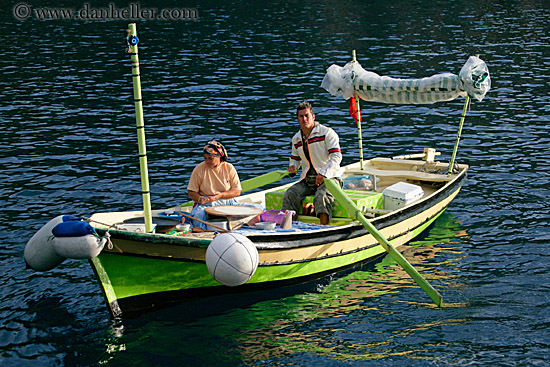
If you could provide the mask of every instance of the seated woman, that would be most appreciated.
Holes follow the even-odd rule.
[[[263,209],[260,204],[239,203],[235,198],[239,196],[242,190],[238,174],[236,170],[232,164],[227,162],[228,156],[224,146],[218,142],[214,141],[209,141],[203,149],[204,161],[196,166],[192,172],[188,188],[189,197],[194,201],[194,207],[190,215],[205,222],[207,219],[205,208],[210,206],[229,205],[240,205],[257,207]],[[191,220],[191,224],[202,229],[207,229],[205,224],[195,220]]]

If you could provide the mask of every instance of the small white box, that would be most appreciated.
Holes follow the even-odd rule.
[[[135,223],[130,224],[128,223],[123,223],[125,224],[121,224],[117,225],[118,229],[131,232],[142,233],[146,233],[146,228],[144,222],[143,224]],[[155,233],[157,225],[158,224],[153,224],[152,232],[150,233]]]
[[[384,205],[386,210],[396,210],[401,208],[422,198],[422,196],[425,194],[420,186],[404,182],[399,182],[392,185],[383,190],[384,198]]]

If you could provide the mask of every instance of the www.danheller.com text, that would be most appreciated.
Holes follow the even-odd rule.
[[[67,20],[189,20],[198,19],[198,10],[194,8],[166,8],[162,9],[143,7],[138,3],[132,3],[123,8],[117,8],[114,3],[110,3],[108,7],[93,7],[88,3],[84,3],[81,8],[77,9],[73,8],[55,8],[47,7],[35,8],[28,4],[24,3],[18,3],[13,8],[13,14],[16,19],[20,20],[24,20],[32,17],[39,20],[50,20],[54,19]]]

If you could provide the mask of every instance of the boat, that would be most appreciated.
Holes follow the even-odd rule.
[[[176,224],[167,223],[165,212],[191,211],[191,207],[183,206],[154,211],[154,221],[157,225],[155,233],[136,232],[112,229],[118,224],[143,222],[143,211],[96,213],[90,219],[99,235],[103,236],[109,231],[112,248],[105,247],[99,255],[89,260],[104,294],[111,316],[118,317],[137,315],[146,311],[193,298],[269,289],[310,281],[375,259],[386,252],[372,235],[357,221],[349,217],[334,217],[329,225],[322,227],[316,217],[299,215],[291,230],[279,230],[267,231],[245,226],[235,232],[244,234],[257,248],[259,259],[256,271],[247,283],[234,287],[222,285],[213,278],[207,269],[206,254],[209,244],[221,232],[215,231],[187,234],[180,236],[167,234]],[[344,173],[348,178],[371,176],[376,179],[376,191],[344,190],[358,202],[367,202],[371,205],[363,210],[371,215],[370,221],[396,248],[412,240],[432,224],[445,210],[459,192],[466,179],[468,166],[463,164],[457,166],[458,172],[451,174],[429,172],[446,172],[449,163],[405,159],[375,158],[364,162],[364,166],[361,170],[358,162],[344,167]],[[394,210],[385,210],[384,190],[400,183],[407,183],[418,188],[422,193],[415,201]],[[258,203],[270,208],[269,200],[275,198],[291,184],[287,184],[241,196],[239,201]],[[309,226],[295,228],[303,223]]]
[[[286,175],[287,171],[273,171],[242,182],[244,194],[237,199],[242,203],[259,204],[267,210],[258,213],[238,214],[238,208],[227,208],[227,215],[218,207],[217,217],[208,219],[211,230],[191,231],[185,225],[192,209],[192,202],[154,210],[150,207],[143,123],[137,54],[137,38],[134,24],[129,30],[128,49],[132,56],[136,118],[142,172],[143,210],[119,212],[99,212],[88,217],[58,216],[42,227],[29,241],[25,249],[25,259],[30,268],[40,271],[50,270],[67,258],[88,259],[98,281],[112,318],[131,317],[156,309],[193,299],[267,290],[309,282],[374,260],[388,252],[440,307],[443,299],[396,250],[426,230],[448,207],[466,181],[468,165],[455,163],[457,147],[470,96],[481,100],[491,84],[486,65],[478,58],[469,59],[460,76],[448,74],[413,81],[394,80],[364,71],[355,59],[343,68],[330,67],[321,86],[331,93],[350,100],[350,112],[358,124],[360,149],[361,144],[359,100],[393,103],[430,103],[465,96],[466,100],[454,150],[450,162],[437,161],[438,152],[433,148],[425,148],[424,152],[391,157],[380,157],[364,160],[361,148],[359,161],[342,167],[343,188],[326,184],[336,198],[331,223],[322,226],[316,217],[307,215],[305,208],[290,224],[290,213],[280,211],[282,196],[292,182],[259,191],[251,191],[279,181]],[[476,86],[472,92],[464,79],[471,79]],[[227,226],[214,225],[214,219],[227,221]],[[270,228],[258,226],[257,221],[274,224]]]

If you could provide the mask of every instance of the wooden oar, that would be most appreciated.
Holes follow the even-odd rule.
[[[404,269],[418,285],[422,288],[438,307],[442,306],[443,301],[442,297],[418,272],[389,242],[364,216],[356,205],[351,201],[347,195],[333,180],[325,179],[324,181],[327,188],[334,196],[339,203],[344,206],[349,213],[355,213],[356,219],[360,221],[369,232],[382,246]]]
[[[277,181],[281,179],[289,173],[285,170],[275,170],[259,176],[246,180],[241,182],[242,192],[245,192]],[[193,201],[189,201],[178,206],[188,206],[193,204]]]

